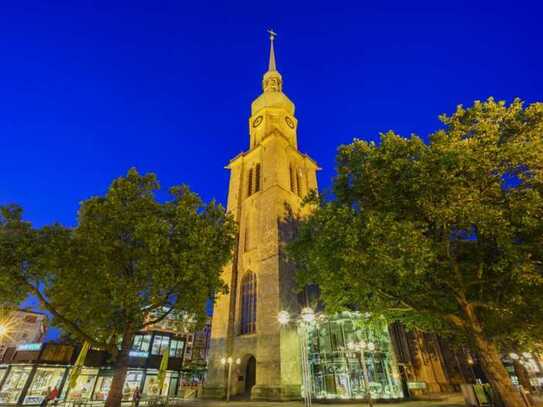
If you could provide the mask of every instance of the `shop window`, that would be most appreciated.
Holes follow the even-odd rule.
[[[68,400],[82,400],[80,401],[90,400],[95,381],[97,380],[98,369],[83,368],[79,376],[77,377],[75,385],[68,393]],[[68,387],[66,384],[63,389],[64,397],[66,397],[66,392]],[[66,383],[69,383],[69,376]]]
[[[260,191],[261,181],[261,165],[259,164],[257,164],[255,168],[255,192],[259,192]]]
[[[0,404],[16,404],[20,397],[23,389],[27,381],[31,371],[33,367],[20,367],[12,366],[6,378],[1,390],[0,395]]]
[[[163,354],[165,350],[169,347],[170,338],[167,336],[155,335],[153,342],[152,349],[152,354],[155,355],[159,355]]]
[[[93,395],[93,399],[102,401],[107,399],[108,394],[111,386],[112,380],[112,376],[100,376],[97,380],[95,391]]]
[[[241,317],[241,334],[250,334],[255,332],[256,328],[256,275],[250,271],[245,274],[242,280],[241,285],[242,308]]]
[[[143,377],[143,371],[128,371],[126,377],[125,382],[123,388],[123,392],[122,399],[126,401],[128,400],[132,400],[133,395],[136,388],[140,388]]]
[[[184,344],[184,341],[176,339],[172,339],[170,343],[170,357],[178,357],[178,358],[182,357]]]
[[[151,335],[147,334],[143,335],[139,334],[134,336],[134,338],[132,346],[131,351],[140,352],[148,352],[149,350],[151,339]]]
[[[49,389],[57,388],[59,390],[62,379],[66,371],[66,368],[37,368],[31,384],[26,394],[23,404],[41,404],[42,402],[48,394]]]

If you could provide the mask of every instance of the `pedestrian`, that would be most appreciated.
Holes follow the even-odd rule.
[[[141,398],[141,395],[139,387],[136,387],[133,393],[133,397],[134,407],[139,407],[139,403]]]
[[[56,386],[54,386],[52,390],[50,392],[48,398],[48,402],[52,402],[55,404],[59,395],[59,392]]]

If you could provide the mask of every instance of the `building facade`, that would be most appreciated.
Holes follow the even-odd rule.
[[[316,172],[319,167],[310,157],[299,151],[297,140],[297,122],[294,103],[283,93],[283,80],[276,67],[272,36],[268,70],[264,75],[262,83],[263,93],[253,101],[248,122],[250,140],[249,149],[231,160],[228,166],[230,177],[227,208],[239,225],[239,238],[233,261],[223,271],[222,277],[229,287],[229,293],[218,298],[215,304],[212,325],[207,385],[203,394],[208,397],[223,397],[225,393],[225,366],[222,361],[230,356],[236,362],[232,376],[230,393],[255,399],[280,400],[299,398],[301,381],[297,336],[295,331],[282,329],[277,320],[278,313],[285,309],[296,312],[299,308],[294,290],[293,271],[282,254],[282,244],[288,236],[289,228],[286,219],[286,205],[296,212],[302,211],[302,198],[311,190],[317,190]]]
[[[5,312],[5,316],[0,317],[0,324],[5,332],[0,337],[0,359],[8,348],[17,346],[26,343],[32,343],[41,342],[47,331],[48,325],[48,319],[46,315],[41,313],[22,310],[14,310]]]

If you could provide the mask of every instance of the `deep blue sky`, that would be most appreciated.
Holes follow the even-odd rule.
[[[276,45],[278,68],[284,77],[284,90],[296,104],[299,123],[299,146],[323,167],[319,180],[321,188],[331,185],[336,147],[355,138],[375,139],[380,132],[392,129],[406,136],[414,132],[423,136],[439,127],[438,114],[452,112],[456,106],[492,96],[509,101],[518,96],[529,102],[541,100],[543,64],[542,8],[534,2],[427,2],[267,1],[263,2],[149,1],[40,1],[2,2],[0,16],[0,204],[15,202],[24,206],[27,218],[39,226],[56,221],[73,226],[79,202],[94,194],[102,194],[113,178],[126,173],[129,167],[156,172],[164,187],[185,182],[207,200],[214,197],[225,203],[228,179],[225,163],[248,146],[248,119],[251,101],[261,92],[261,77],[266,68],[268,48],[266,29],[272,26],[279,34]]]

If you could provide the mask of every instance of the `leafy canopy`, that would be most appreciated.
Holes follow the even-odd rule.
[[[115,353],[117,337],[127,337],[145,326],[167,317],[169,313],[179,311],[204,317],[207,301],[226,288],[220,277],[221,268],[229,261],[234,244],[235,224],[222,207],[214,202],[204,205],[198,196],[184,186],[170,188],[171,199],[161,204],[154,195],[160,186],[154,174],[141,175],[133,168],[126,176],[114,180],[106,194],[90,198],[81,204],[77,227],[70,229],[57,225],[35,230],[20,219],[20,210],[11,208],[11,223],[4,221],[0,235],[21,252],[1,269],[0,278],[15,282],[17,286],[38,296],[43,306],[53,314],[55,323],[81,339],[106,348]],[[15,226],[22,230],[16,239],[5,235]],[[14,292],[12,298],[19,298]]]
[[[528,344],[543,338],[543,104],[536,103],[526,107],[517,99],[510,105],[490,99],[466,109],[460,106],[452,116],[441,116],[444,128],[431,135],[427,144],[417,136],[404,138],[391,132],[382,135],[380,145],[359,140],[339,148],[333,198],[327,200],[314,195],[308,200],[317,205],[315,213],[300,222],[296,238],[289,246],[289,252],[299,266],[302,283],[318,283],[327,306],[332,309],[354,306],[427,329],[460,334],[476,329],[493,342],[503,345]]]

